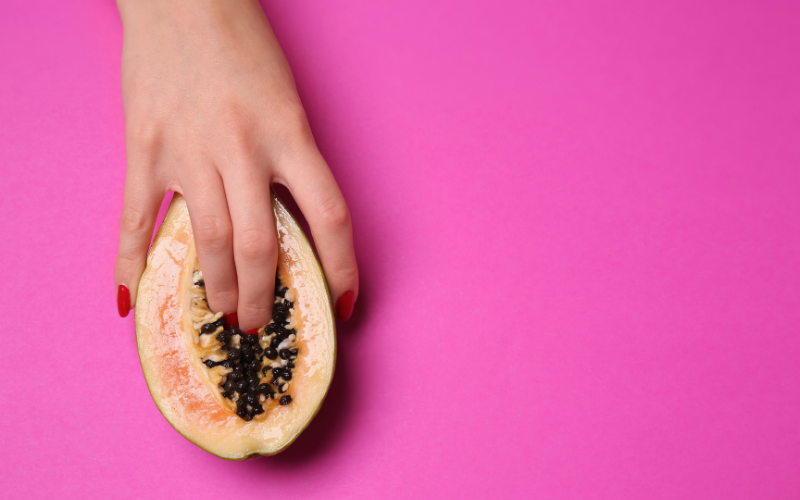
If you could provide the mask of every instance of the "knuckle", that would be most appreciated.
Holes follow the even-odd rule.
[[[128,133],[127,142],[133,146],[133,149],[146,152],[154,150],[157,146],[161,133],[161,128],[156,122],[147,120],[132,124],[128,128]]]
[[[284,107],[282,114],[283,113],[285,121],[289,129],[297,132],[304,133],[310,132],[310,127],[307,114],[303,106],[299,102],[291,101]]]
[[[305,110],[299,102],[290,101],[285,104],[279,112],[280,120],[283,132],[283,142],[296,147],[301,147],[313,142],[313,136]]]
[[[247,261],[251,262],[269,259],[272,255],[277,253],[277,243],[274,238],[266,231],[260,228],[250,227],[242,230],[237,236],[235,247],[240,256]]]
[[[138,267],[143,261],[142,257],[136,256],[129,254],[125,253],[121,253],[117,255],[116,268],[119,271],[129,271],[134,269]]]
[[[209,304],[215,310],[231,311],[236,309],[236,305],[238,300],[238,293],[235,284],[223,284],[222,288],[212,286],[213,282],[209,282],[207,295],[208,295]]]
[[[349,211],[347,206],[343,200],[328,198],[319,203],[318,208],[319,217],[322,223],[327,227],[336,230],[344,229],[349,226],[351,221]]]
[[[239,106],[233,105],[228,105],[219,114],[219,127],[227,142],[232,141],[236,144],[244,144],[247,136],[254,127],[254,121],[252,113]]]
[[[123,209],[120,220],[121,224],[121,228],[123,232],[131,233],[139,235],[148,229],[150,221],[146,213],[142,210],[134,205],[126,205]]]
[[[256,302],[255,297],[251,298],[241,297],[237,311],[240,316],[255,318],[268,318],[270,315],[270,307],[265,304]],[[261,302],[263,302],[263,297],[261,297]]]
[[[348,288],[352,289],[358,280],[358,271],[356,267],[345,266],[340,268],[336,271],[336,275],[338,279],[341,283],[346,284]]]
[[[221,250],[231,246],[232,240],[232,230],[229,224],[217,216],[204,214],[198,217],[196,221],[195,234],[198,244],[205,249],[214,250]]]

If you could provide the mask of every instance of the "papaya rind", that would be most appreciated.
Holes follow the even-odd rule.
[[[294,433],[283,440],[280,446],[267,452],[250,453],[239,456],[232,456],[219,453],[194,439],[182,431],[181,426],[172,419],[176,416],[175,411],[168,411],[159,389],[154,383],[155,377],[150,373],[150,368],[145,360],[147,356],[142,339],[154,334],[139,313],[141,308],[137,307],[136,317],[137,335],[137,347],[145,380],[154,402],[164,417],[181,435],[194,444],[208,452],[223,459],[235,461],[276,454],[286,449],[307,427],[319,411],[329,390],[334,373],[337,351],[335,326],[329,288],[318,257],[302,229],[274,192],[272,192],[273,206],[276,218],[280,215],[285,224],[291,227],[292,236],[299,238],[313,259],[306,259],[305,263],[312,266],[323,286],[325,300],[322,312],[330,329],[328,350],[331,361],[330,373],[322,391],[318,395],[319,401],[305,418],[301,425]],[[171,224],[176,216],[175,207],[182,197],[175,193],[164,221],[156,235],[151,254],[160,240],[171,237],[168,233],[172,228]],[[148,296],[148,286],[140,286],[136,305],[144,306],[152,297]],[[152,254],[148,259],[148,265],[143,274],[142,283],[154,271],[150,269]]]

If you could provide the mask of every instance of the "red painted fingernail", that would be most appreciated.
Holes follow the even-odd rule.
[[[246,335],[257,335],[258,333],[258,329],[251,329],[246,332]]]
[[[231,312],[233,313],[224,314],[223,317],[225,320],[226,324],[230,327],[239,327],[238,317],[236,312]]]
[[[353,291],[347,291],[338,298],[335,308],[337,317],[342,321],[347,321],[351,317],[354,307],[355,295]]]
[[[129,314],[131,307],[130,291],[127,287],[123,285],[118,285],[117,300],[118,310],[120,317],[125,317]]]

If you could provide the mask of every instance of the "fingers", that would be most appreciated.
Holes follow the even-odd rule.
[[[145,267],[147,254],[155,223],[164,194],[164,190],[160,188],[142,172],[129,169],[126,181],[123,209],[121,213],[119,246],[115,266],[115,280],[117,292],[118,313],[123,317],[127,316],[131,308],[135,306],[135,302],[139,281]]]
[[[271,203],[269,180],[261,169],[253,168],[243,168],[241,163],[237,168],[224,169],[232,174],[224,179],[233,228],[233,252],[238,278],[238,317],[241,328],[245,331],[267,325],[271,319],[278,251],[277,239]]]
[[[289,188],[310,226],[328,283],[331,289],[337,315],[340,320],[345,321],[350,318],[358,292],[358,271],[352,237],[352,226],[348,208],[332,174],[324,160],[316,149],[312,148],[295,155],[281,167],[281,171],[287,182]]]
[[[229,173],[224,180],[214,168],[197,169],[182,185],[192,223],[198,257],[203,269],[209,306],[212,310],[237,314],[241,328],[247,330],[267,325],[271,317],[278,248],[269,189],[270,179],[265,169],[249,168],[245,159],[238,166],[220,169]],[[358,292],[358,271],[352,239],[352,227],[348,209],[330,170],[316,148],[309,148],[294,155],[281,166],[282,176],[310,225],[334,301],[337,316],[344,321],[350,317]],[[120,314],[126,317],[136,296],[138,283],[146,263],[146,256],[163,193],[147,176],[134,177],[131,173],[127,182],[115,276],[118,287],[118,303]]]
[[[193,230],[198,258],[202,268],[206,289],[208,303],[211,310],[232,313],[236,312],[238,299],[236,270],[233,252],[233,230],[227,202],[222,181],[216,171],[209,168],[195,171],[185,187],[185,196]]]

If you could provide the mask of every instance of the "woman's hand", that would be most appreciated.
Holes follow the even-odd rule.
[[[271,317],[278,249],[270,198],[270,183],[284,184],[291,192],[310,225],[340,319],[349,318],[359,287],[349,211],[335,180],[315,144],[287,62],[257,0],[117,0],[124,27],[122,82],[128,165],[115,276],[121,315],[126,316],[132,304],[126,293],[135,299],[159,206],[167,189],[184,194],[192,221],[198,256],[204,274],[209,304],[213,311],[237,312],[241,328],[245,330],[267,325]]]

